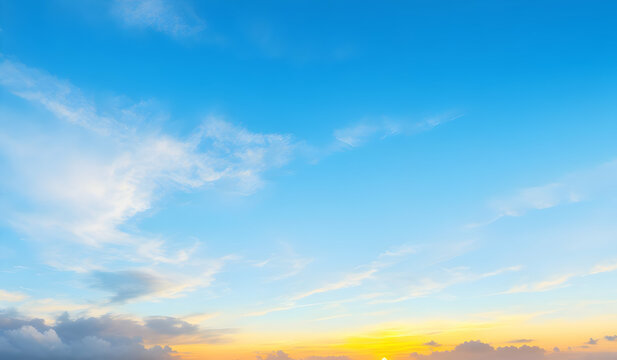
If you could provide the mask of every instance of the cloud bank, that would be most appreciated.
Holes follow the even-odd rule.
[[[122,360],[126,359],[155,360],[171,359],[173,351],[169,346],[163,347],[159,346],[145,347],[139,337],[114,334],[110,326],[103,321],[72,321],[64,318],[54,327],[46,325],[43,320],[37,319],[26,320],[2,315],[0,319],[0,358],[13,360],[40,359],[58,360],[63,359],[91,359],[96,360],[113,359]]]
[[[71,319],[66,313],[58,318],[53,326],[46,324],[44,320],[24,317],[15,312],[5,311],[0,313],[0,359],[92,359],[96,360],[111,359],[124,359],[155,360],[177,358],[170,346],[147,346],[143,343],[218,343],[226,341],[225,336],[234,331],[229,329],[202,329],[198,326],[174,317],[149,317],[141,321],[109,315],[95,317]]]
[[[479,341],[467,341],[456,346],[453,350],[447,351],[435,351],[427,355],[416,353],[411,353],[410,358],[417,360],[546,360],[550,359],[559,360],[612,360],[617,359],[617,352],[582,352],[570,351],[564,352],[556,348],[550,353],[539,347],[533,346],[523,345],[519,347],[514,346],[494,347],[486,343]],[[512,342],[532,341],[527,339],[521,339]]]

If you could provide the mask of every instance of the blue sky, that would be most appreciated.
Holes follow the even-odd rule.
[[[193,2],[183,0],[0,2],[0,307],[3,317],[31,321],[40,317],[47,325],[31,329],[69,344],[66,326],[79,326],[82,318],[127,324],[143,339],[135,349],[151,356],[254,358],[256,352],[266,360],[285,359],[267,351],[285,350],[297,358],[337,355],[355,358],[409,358],[410,352],[431,353],[433,340],[459,359],[457,344],[479,339],[496,348],[518,338],[558,355],[551,349],[570,348],[574,357],[589,351],[613,357],[616,343],[607,339],[585,345],[589,337],[602,339],[616,331],[617,27],[613,24],[617,5],[607,1]],[[2,329],[0,336],[15,347],[14,331],[31,331],[23,327]],[[373,348],[354,339],[381,339]],[[159,321],[177,324],[165,331]],[[177,354],[160,347],[170,344]]]

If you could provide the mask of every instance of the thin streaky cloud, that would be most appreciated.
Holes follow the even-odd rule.
[[[415,122],[395,120],[385,117],[377,121],[366,120],[346,127],[335,130],[333,134],[338,143],[353,148],[363,145],[373,140],[382,140],[389,137],[397,135],[410,135],[430,130],[440,125],[458,119],[464,115],[447,113],[447,114],[429,117],[419,122]]]
[[[617,262],[614,263],[600,264],[593,267],[593,268],[590,272],[590,274],[598,274],[602,273],[609,272],[617,271]]]
[[[401,261],[404,256],[416,253],[415,248],[407,245],[403,245],[396,248],[390,249],[378,255],[377,259],[366,265],[358,267],[359,270],[346,275],[342,279],[294,296],[290,300],[295,301],[300,300],[314,295],[342,289],[360,286],[367,280],[374,279],[376,274],[381,270],[385,268],[393,265]]]
[[[449,271],[449,278],[443,280],[439,280],[431,278],[423,278],[418,283],[408,287],[407,294],[398,297],[385,299],[384,298],[374,300],[370,303],[377,304],[389,304],[398,303],[424,297],[438,293],[452,286],[477,281],[506,273],[519,271],[522,267],[518,265],[499,269],[490,272],[477,274],[466,271],[456,270]]]
[[[291,298],[295,301],[303,299],[313,295],[347,288],[354,287],[361,285],[365,280],[372,278],[378,270],[374,268],[368,270],[350,274],[346,276],[341,280],[337,282],[331,283],[326,285],[297,295]]]
[[[592,267],[591,271],[568,274],[554,277],[545,280],[528,284],[523,284],[515,286],[499,294],[508,294],[527,293],[544,292],[558,289],[570,286],[569,282],[573,279],[596,275],[598,274],[616,271],[617,267],[613,264],[605,265],[607,264],[600,264]]]
[[[467,224],[466,228],[475,228],[489,225],[505,217],[517,217],[522,216],[532,211],[544,210],[568,204],[573,204],[596,198],[614,190],[614,185],[617,181],[617,160],[613,160],[589,169],[573,173],[555,181],[542,185],[523,188],[516,191],[511,195],[493,198],[488,204],[494,213],[489,220]]]
[[[543,292],[553,290],[560,288],[566,287],[569,280],[575,276],[573,275],[566,275],[548,280],[546,280],[531,284],[526,284],[515,286],[508,290],[502,294],[510,294],[536,292]]]
[[[195,35],[201,32],[205,29],[205,22],[200,18],[185,4],[180,1],[160,0],[114,0],[112,7],[112,13],[128,26],[142,28],[149,28],[173,37],[186,37]]]

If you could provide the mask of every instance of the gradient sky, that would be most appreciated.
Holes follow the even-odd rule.
[[[321,360],[406,359],[451,360],[617,359],[617,17],[617,1],[201,1],[179,0],[73,1],[0,1],[0,357],[12,359],[162,359]]]

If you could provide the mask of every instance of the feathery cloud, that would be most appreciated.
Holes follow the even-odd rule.
[[[127,25],[140,28],[150,28],[156,31],[175,37],[185,37],[194,35],[204,30],[205,26],[205,22],[201,19],[189,8],[187,4],[183,5],[180,1],[160,0],[115,0],[113,4],[112,12]]]
[[[240,194],[250,194],[262,185],[262,174],[271,168],[282,166],[289,161],[294,144],[288,135],[255,133],[217,118],[210,117],[188,138],[180,139],[141,125],[140,121],[151,116],[148,112],[140,113],[139,107],[101,109],[82,95],[81,91],[69,83],[16,62],[3,59],[0,63],[0,84],[13,94],[49,110],[56,118],[74,125],[74,139],[58,138],[43,131],[35,135],[16,132],[0,137],[0,155],[10,159],[12,181],[20,185],[15,191],[35,206],[27,214],[14,212],[7,215],[14,226],[34,238],[58,241],[50,256],[62,251],[61,243],[67,241],[83,244],[102,251],[115,246],[114,254],[135,260],[139,258],[158,263],[186,261],[192,249],[179,249],[176,254],[166,254],[166,243],[159,238],[121,230],[121,226],[137,215],[151,209],[155,201],[169,190],[190,190],[218,184]],[[65,259],[49,261],[52,265],[76,271],[88,271],[104,258],[94,254],[81,264],[73,264]]]
[[[529,187],[518,190],[510,195],[494,198],[489,203],[489,207],[495,212],[491,220],[469,224],[466,227],[473,228],[487,225],[506,217],[514,217],[521,216],[531,211],[548,209],[562,205],[576,203],[596,197],[600,194],[612,191],[617,180],[617,160],[613,160],[590,169],[567,175],[558,180],[542,185]]]
[[[426,131],[445,123],[461,117],[463,115],[457,114],[447,113],[441,115],[430,117],[418,122],[413,123],[393,120],[385,117],[378,121],[365,121],[357,123],[347,127],[338,129],[334,131],[334,136],[337,141],[342,144],[349,147],[358,147],[372,140],[379,139],[384,139],[388,137],[403,134],[408,135]]]

